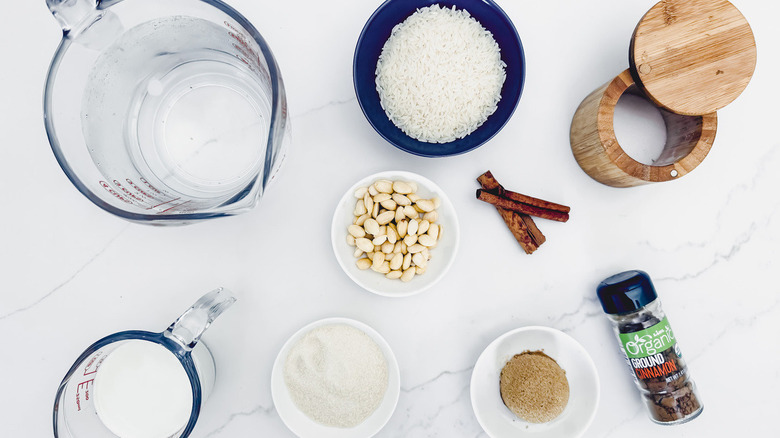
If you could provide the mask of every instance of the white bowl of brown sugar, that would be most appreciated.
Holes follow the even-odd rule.
[[[477,419],[487,434],[492,438],[514,437],[532,435],[536,438],[578,438],[587,430],[595,415],[599,399],[599,380],[595,365],[585,349],[573,337],[550,327],[530,326],[513,330],[497,338],[483,351],[474,368],[471,381],[471,401]]]

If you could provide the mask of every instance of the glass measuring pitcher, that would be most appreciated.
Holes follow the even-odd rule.
[[[255,28],[240,14],[219,0],[47,0],[47,5],[63,29],[63,38],[51,64],[45,87],[44,104],[45,125],[52,149],[62,169],[80,192],[104,210],[131,221],[156,224],[176,224],[240,213],[254,207],[282,162],[289,134],[286,97],[280,72],[271,50]]]
[[[215,364],[210,352],[199,340],[202,334],[216,318],[236,300],[230,292],[221,288],[210,292],[202,297],[164,332],[126,331],[113,334],[99,340],[86,349],[72,366],[61,383],[56,395],[53,414],[54,436],[58,438],[109,438],[187,437],[193,429],[200,413],[201,406],[212,390],[215,378]]]

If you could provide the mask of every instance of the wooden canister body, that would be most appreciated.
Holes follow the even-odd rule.
[[[614,130],[614,116],[615,108],[620,97],[627,93],[643,96],[635,84],[630,71],[626,70],[612,80],[593,92],[584,99],[576,111],[571,125],[570,140],[573,153],[580,167],[590,176],[601,183],[615,187],[630,187],[655,182],[667,181],[678,178],[690,172],[702,162],[712,146],[717,128],[717,114],[713,113],[700,116],[688,116],[676,114],[659,108],[667,128],[667,141],[662,153],[652,166],[636,161],[623,150],[617,140]]]

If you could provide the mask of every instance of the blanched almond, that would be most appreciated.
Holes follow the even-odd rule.
[[[407,253],[404,257],[402,266],[402,270],[406,270],[407,269],[411,266],[412,260],[412,254]]]
[[[368,191],[368,188],[366,187],[361,187],[357,189],[356,190],[354,193],[355,198],[362,199]]]
[[[416,235],[419,228],[419,223],[417,219],[413,219],[409,221],[409,224],[407,230],[407,235]]]
[[[375,181],[374,186],[378,192],[383,193],[391,194],[393,191],[393,185],[391,181],[385,180],[380,180],[376,182]]]
[[[409,218],[416,218],[419,216],[419,212],[411,205],[407,206],[404,206],[404,214]]]
[[[379,235],[373,239],[372,242],[375,246],[377,245],[381,245],[387,241],[387,235]]]
[[[384,274],[390,273],[389,262],[385,261],[380,267],[375,269],[372,265],[372,270]]]
[[[381,202],[392,199],[392,196],[388,193],[381,193],[380,191],[380,193],[373,197],[373,201],[381,203]]]
[[[381,213],[377,216],[376,221],[381,225],[385,225],[389,223],[394,219],[395,213],[392,211],[386,211],[382,213]]]
[[[427,220],[431,223],[437,222],[438,218],[438,212],[434,210],[435,211],[428,212],[423,215],[423,220]]]
[[[372,261],[372,268],[376,270],[377,269],[385,262],[385,254],[381,252],[379,252],[374,254]]]
[[[390,199],[380,202],[380,203],[382,207],[389,211],[395,211],[397,207],[397,205],[395,201],[391,199]]]
[[[401,268],[403,263],[404,255],[398,253],[394,255],[390,261],[390,266],[391,270],[397,270]]]
[[[434,203],[430,200],[424,199],[420,199],[414,204],[421,210],[424,212],[430,212],[434,210]]]
[[[352,236],[356,238],[366,237],[365,236],[365,231],[362,226],[354,225],[350,225],[348,228],[348,233]]]
[[[372,242],[368,239],[366,238],[358,238],[355,242],[357,247],[359,248],[366,253],[375,251],[374,250],[374,246]]]
[[[406,220],[402,220],[396,224],[398,234],[400,238],[404,238],[407,234],[408,223]]]
[[[397,242],[398,238],[397,232],[396,231],[392,224],[389,224],[387,230],[387,238],[389,243],[394,244]]]
[[[431,236],[432,238],[437,239],[438,239],[439,229],[439,225],[437,224],[431,224],[428,230],[427,234]]]
[[[425,248],[426,247],[420,244],[415,244],[408,247],[408,252],[412,254],[414,254],[423,251]]]
[[[405,182],[401,181],[395,181],[392,186],[393,190],[398,193],[405,194],[409,194],[413,192],[411,185]]]
[[[359,226],[363,226],[365,221],[370,218],[370,215],[368,214],[364,214],[358,217],[357,217],[354,223],[354,224]]]
[[[367,258],[362,258],[356,261],[356,263],[357,267],[362,270],[366,270],[372,266],[372,261]]]
[[[412,201],[406,196],[402,194],[398,193],[393,193],[392,198],[397,204],[402,206],[411,205]]]
[[[392,270],[386,274],[385,275],[386,278],[391,279],[400,279],[403,273],[399,270]]]
[[[366,233],[374,236],[379,234],[380,225],[379,224],[375,219],[367,219],[363,225],[364,230],[365,228]]]
[[[390,254],[392,253],[395,246],[395,245],[389,242],[384,242],[381,246],[381,251],[386,254]]]
[[[366,213],[367,211],[363,200],[362,199],[357,201],[355,208],[353,212],[355,216],[359,216]]]
[[[417,266],[419,267],[423,267],[423,268],[427,266],[427,262],[426,258],[421,254],[423,253],[415,253],[417,254],[413,254],[412,259],[413,263]]]
[[[401,278],[400,276],[401,281],[406,282],[408,282],[412,280],[415,275],[416,268],[411,267],[403,271]]]
[[[423,219],[423,220],[419,222],[419,225],[417,233],[419,235],[425,234],[429,228],[430,226],[430,222],[426,220]]]
[[[421,244],[427,247],[433,247],[437,244],[437,240],[431,236],[427,234],[426,234],[419,236],[418,241]]]

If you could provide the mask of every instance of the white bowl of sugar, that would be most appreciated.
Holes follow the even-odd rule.
[[[290,337],[280,351],[273,366],[271,384],[272,396],[276,410],[284,423],[293,433],[302,438],[366,438],[376,435],[391,418],[397,404],[400,393],[400,373],[396,359],[390,347],[381,335],[364,323],[346,318],[335,317],[323,319],[309,324]]]

